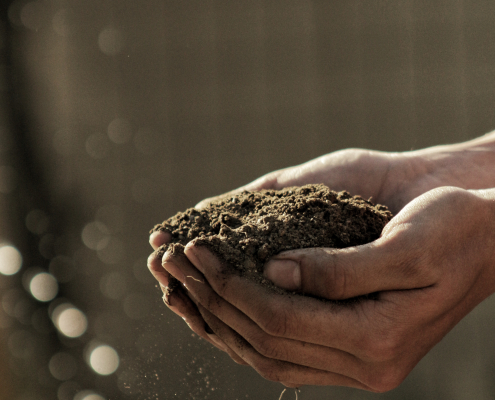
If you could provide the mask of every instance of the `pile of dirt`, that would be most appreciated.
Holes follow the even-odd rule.
[[[211,203],[205,208],[200,210],[191,208],[177,214],[160,224],[155,226],[152,231],[165,231],[171,234],[173,240],[159,249],[162,254],[171,246],[174,252],[181,252],[188,242],[197,238],[197,244],[206,246],[228,265],[236,270],[242,275],[264,282],[262,275],[264,263],[271,257],[283,251],[292,249],[316,247],[342,248],[364,244],[377,239],[392,216],[391,212],[384,205],[376,205],[358,196],[351,196],[347,191],[335,192],[322,184],[286,188],[282,190],[264,190],[257,192],[245,192]]]

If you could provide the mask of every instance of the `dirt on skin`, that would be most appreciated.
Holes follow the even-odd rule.
[[[368,243],[378,238],[383,228],[392,218],[391,212],[384,205],[376,205],[358,196],[351,196],[347,191],[335,192],[322,184],[291,187],[280,190],[264,190],[256,192],[245,191],[239,194],[210,203],[206,208],[199,210],[191,208],[179,213],[154,227],[151,232],[164,231],[171,233],[172,240],[157,251],[162,255],[168,248],[175,253],[183,251],[185,245],[194,239],[196,244],[206,246],[218,256],[226,265],[236,270],[239,274],[269,285],[262,275],[264,263],[273,256],[285,250],[315,247],[344,248]],[[171,281],[168,289],[171,294],[178,283]]]

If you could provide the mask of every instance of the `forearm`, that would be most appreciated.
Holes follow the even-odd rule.
[[[479,254],[481,258],[483,266],[480,276],[480,285],[481,291],[485,294],[483,299],[495,293],[495,188],[490,189],[470,190],[468,191],[478,197],[478,202],[474,206],[478,211],[479,217],[477,223],[479,231],[480,230],[482,238],[478,244],[477,254]]]
[[[482,189],[495,187],[495,131],[470,141],[456,144],[437,146],[425,149],[403,153],[412,159],[413,173],[417,176],[429,176],[443,186],[456,186],[465,189]]]

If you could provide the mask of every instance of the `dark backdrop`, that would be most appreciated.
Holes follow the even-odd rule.
[[[303,162],[327,152],[349,147],[402,151],[471,139],[494,129],[495,77],[495,2],[491,0],[312,1],[300,0],[243,1],[97,0],[15,0],[3,20],[3,96],[4,102],[3,143],[14,142],[16,146],[0,146],[3,166],[13,166],[15,185],[0,192],[2,210],[10,225],[2,227],[2,240],[12,242],[23,252],[24,264],[19,276],[1,279],[4,292],[20,287],[22,272],[34,266],[50,271],[53,259],[63,255],[70,278],[61,281],[58,299],[67,298],[88,316],[88,329],[82,337],[69,340],[52,328],[40,333],[30,315],[37,310],[50,316],[50,303],[35,302],[26,290],[15,292],[32,306],[22,320],[7,304],[0,311],[9,362],[25,393],[20,399],[69,399],[82,390],[94,390],[105,399],[277,399],[283,386],[265,381],[248,368],[239,366],[192,335],[188,328],[162,304],[160,292],[146,270],[148,230],[155,224],[209,196],[235,188],[269,171]],[[489,300],[475,310],[425,358],[399,388],[382,396],[340,388],[303,388],[299,399],[494,399],[495,344],[492,334],[495,324],[494,300]],[[121,362],[116,372],[109,376],[97,376],[84,359],[93,343],[106,343],[117,350]],[[76,372],[64,381],[51,375],[48,366],[53,354],[61,351],[71,355],[77,364]],[[20,330],[31,332],[46,350],[19,357],[10,340]],[[25,221],[27,214],[38,209],[50,222],[35,229]]]

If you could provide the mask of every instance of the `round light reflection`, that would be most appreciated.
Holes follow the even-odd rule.
[[[54,15],[52,21],[52,26],[54,31],[59,35],[63,37],[67,37],[69,35],[70,31],[70,27],[68,11],[65,9],[59,9]]]
[[[49,362],[49,370],[53,377],[61,381],[66,381],[74,377],[77,371],[77,363],[73,356],[64,352],[60,352],[54,355],[53,355]]]
[[[55,278],[49,273],[44,272],[36,275],[31,279],[29,286],[30,291],[33,297],[38,300],[44,302],[50,301],[55,298],[58,292],[58,284]]]
[[[80,392],[75,395],[74,400],[107,400],[102,396],[97,394],[93,391],[89,390],[85,390]]]
[[[81,233],[82,240],[85,245],[89,248],[93,250],[100,250],[104,248],[108,245],[109,237],[109,232],[106,226],[102,223],[98,221],[94,221],[86,224]]]
[[[34,209],[27,214],[25,222],[27,227],[29,231],[35,234],[42,234],[48,229],[49,223],[49,219],[45,212],[41,211],[43,210]]]
[[[104,375],[109,375],[115,372],[119,365],[120,361],[118,353],[110,346],[106,345],[101,345],[92,350],[90,355],[89,360],[90,365],[97,374]]]
[[[101,31],[98,37],[98,45],[101,51],[105,54],[112,56],[116,55],[121,52],[124,46],[124,37],[121,31],[117,29],[109,27]]]
[[[105,398],[100,395],[96,394],[90,394],[86,396],[81,400],[106,400]]]
[[[131,139],[132,135],[132,128],[129,122],[125,119],[120,118],[116,118],[109,124],[107,132],[109,137],[111,141],[117,144],[122,144],[127,142]]]
[[[22,257],[20,253],[14,246],[5,244],[0,244],[0,273],[4,275],[13,275],[17,273],[20,269],[22,265]]]
[[[87,319],[84,313],[67,302],[56,307],[52,315],[52,320],[59,331],[64,335],[70,338],[75,338],[85,334],[87,327]]]

